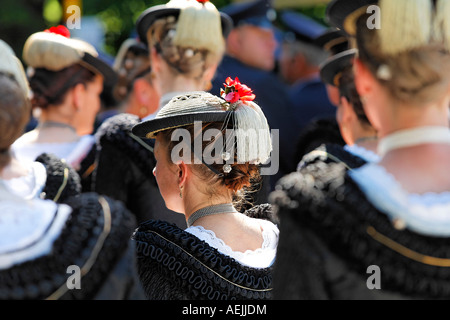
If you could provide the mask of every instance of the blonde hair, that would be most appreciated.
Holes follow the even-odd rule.
[[[174,16],[170,16],[159,19],[154,22],[147,32],[147,39],[150,47],[155,47],[158,52],[175,71],[195,79],[201,78],[206,69],[220,62],[225,51],[225,41],[222,33],[221,20],[220,14],[214,5],[208,2],[202,4],[195,0],[182,1],[172,0],[166,5],[169,7],[175,7],[180,8],[180,13],[177,20]]]
[[[450,6],[450,0],[438,0],[435,8],[431,0],[380,0],[381,16],[381,30],[368,30],[366,23],[368,15],[361,16],[357,23],[356,41],[358,46],[360,59],[368,66],[371,71],[387,89],[393,98],[410,104],[419,105],[427,104],[442,98],[447,94],[450,83],[450,25],[448,21]]]

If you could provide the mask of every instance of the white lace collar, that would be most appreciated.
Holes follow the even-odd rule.
[[[374,164],[369,164],[349,172],[350,176],[358,185],[365,194],[370,202],[379,210],[385,213],[393,222],[400,229],[404,227],[420,234],[445,237],[450,236],[450,192],[437,193],[429,193],[421,195],[417,194],[412,194],[403,189],[399,182],[381,166]]]
[[[0,270],[8,268],[16,264],[31,260],[51,252],[54,241],[58,237],[66,222],[72,210],[69,206],[63,205],[58,205],[52,201],[36,199],[30,200],[25,200],[13,194],[7,190],[1,179],[0,181]]]
[[[77,168],[86,155],[91,149],[95,142],[94,136],[90,135],[83,135],[77,142],[63,143],[30,143],[20,138],[12,145],[12,149],[16,157],[19,161],[33,162],[40,155],[44,153],[53,154],[59,158],[64,160],[69,164],[75,168]]]
[[[42,163],[38,162],[34,162],[30,163],[26,163],[23,165],[28,165],[29,172],[26,176],[15,178],[8,180],[3,180],[8,189],[17,195],[27,200],[35,199],[36,198],[40,198],[41,193],[45,186],[47,179],[47,172],[45,167]]]
[[[358,144],[356,144],[350,145],[345,145],[344,148],[346,151],[356,156],[357,156],[370,163],[373,162],[375,163],[380,161],[381,160],[380,156],[372,151],[365,148],[357,145]]]
[[[240,263],[247,266],[255,268],[266,268],[271,266],[275,260],[277,244],[278,244],[279,230],[273,223],[266,221],[262,221],[263,229],[262,235],[263,237],[263,243],[261,247],[256,250],[248,250],[244,252],[233,251],[222,239],[218,238],[212,230],[208,230],[201,226],[192,226],[186,229],[185,231],[208,243],[212,247],[216,248],[220,252],[225,255],[232,257]]]

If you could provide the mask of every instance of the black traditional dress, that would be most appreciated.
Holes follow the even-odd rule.
[[[277,190],[271,194],[271,200],[275,204],[280,221],[280,238],[274,275],[274,294],[276,299],[450,299],[450,193],[417,195],[407,193],[393,177],[377,164],[369,163],[362,166],[348,166],[349,162],[333,161],[311,161],[298,171],[281,179]]]
[[[231,300],[235,299],[242,300],[250,299],[263,300],[272,298],[272,265],[262,268],[250,267],[239,262],[229,255],[223,253],[205,241],[190,233],[164,221],[155,221],[151,220],[140,225],[133,237],[136,242],[139,274],[145,291],[149,299],[172,300]],[[245,212],[247,216],[276,221],[269,205],[259,205]],[[269,230],[276,230],[271,244],[278,241],[278,229],[274,229],[269,226]],[[271,221],[264,221],[269,224],[274,225]]]
[[[0,267],[0,299],[141,299],[144,295],[136,274],[134,246],[130,245],[130,237],[136,224],[133,216],[119,203],[92,193],[79,195],[66,200],[66,204],[57,204],[53,201],[37,199],[27,200],[12,194],[0,180]]]

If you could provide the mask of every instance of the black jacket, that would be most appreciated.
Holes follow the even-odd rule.
[[[279,189],[271,194],[271,199],[277,209],[280,221],[280,237],[274,274],[274,294],[276,299],[450,299],[450,268],[426,263],[430,257],[450,260],[450,238],[440,238],[421,235],[408,230],[397,230],[387,216],[375,208],[367,199],[356,183],[348,175],[348,166],[341,162],[329,162],[317,161],[310,163],[298,172],[285,176],[278,184]],[[373,289],[374,273],[372,266],[379,267],[379,278],[381,289]]]
[[[127,211],[121,203],[92,193],[88,193],[69,198],[65,201],[72,209],[70,216],[62,227],[59,234],[52,244],[51,252],[35,258],[31,258],[9,268],[0,270],[0,299],[12,299],[16,300],[33,299],[142,299],[144,295],[137,276],[134,253],[134,246],[130,246],[130,237],[135,227],[134,217]],[[76,266],[80,268],[80,289],[74,288],[67,285],[73,271],[68,272],[69,266]],[[60,206],[54,214],[55,218],[52,222],[52,226],[61,209]],[[40,238],[29,246],[39,246]]]
[[[167,300],[244,300],[248,299],[261,300],[270,299],[272,295],[272,268],[258,269],[244,266],[210,246],[205,242],[173,225],[162,221],[147,221],[139,226],[133,237],[136,242],[139,274],[145,291],[149,299]],[[247,215],[257,218],[263,218],[276,221],[269,205],[260,205],[246,211]]]

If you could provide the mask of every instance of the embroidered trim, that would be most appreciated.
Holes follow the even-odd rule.
[[[88,259],[84,265],[81,269],[81,277],[85,276],[90,271],[96,260],[103,246],[105,241],[111,230],[112,219],[110,207],[108,203],[105,198],[99,196],[98,200],[103,210],[104,223],[103,230],[98,239]],[[65,283],[48,297],[44,300],[56,300],[60,298],[69,290],[66,283]]]
[[[215,271],[197,259],[187,251],[177,244],[171,241],[160,234],[154,231],[150,230],[146,230],[145,232],[152,233],[156,235],[175,246],[189,256],[197,261],[203,267],[207,269],[222,279],[231,284],[242,289],[258,292],[266,292],[274,290],[272,289],[274,288],[262,289],[255,289],[239,285],[225,278]]]
[[[419,253],[407,248],[378,232],[375,228],[371,226],[367,228],[367,232],[373,239],[389,248],[405,257],[413,260],[420,263],[432,266],[443,267],[450,267],[450,259],[438,258],[425,255]]]
[[[69,170],[66,166],[66,168],[64,168],[64,172],[63,181],[56,195],[53,200],[55,202],[57,202],[59,199],[61,195],[67,184],[69,175]]]

